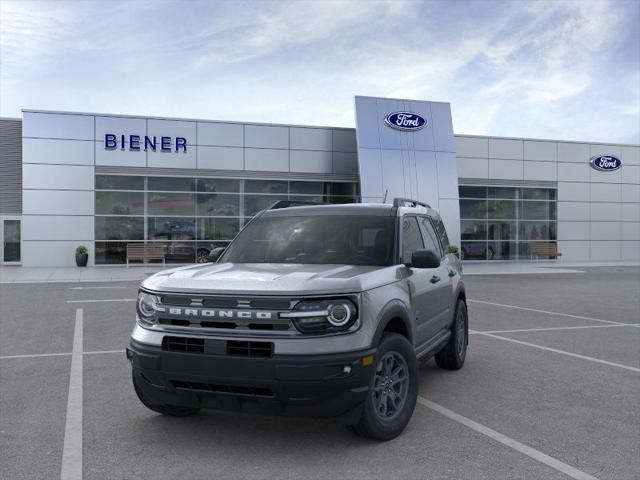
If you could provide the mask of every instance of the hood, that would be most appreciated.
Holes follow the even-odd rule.
[[[245,264],[223,263],[221,264],[200,264],[158,272],[142,282],[141,287],[154,291],[196,293],[262,295],[306,295],[360,292],[398,281],[397,266],[384,267],[376,266],[366,266],[298,264]]]

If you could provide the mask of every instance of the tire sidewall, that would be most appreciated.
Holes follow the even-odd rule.
[[[454,330],[454,351],[458,368],[462,366],[466,358],[468,339],[468,317],[466,305],[461,299],[457,302]],[[464,351],[464,355],[460,358],[460,353],[458,345],[458,322],[463,322],[464,342],[462,347]]]

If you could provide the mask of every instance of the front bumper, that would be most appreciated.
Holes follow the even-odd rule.
[[[343,417],[348,421],[359,418],[360,408],[368,392],[370,375],[375,361],[362,362],[364,357],[375,356],[375,349],[340,354],[274,355],[270,357],[243,357],[219,354],[166,351],[162,346],[145,345],[131,338],[127,353],[137,382],[146,397],[156,403],[195,408],[206,408],[280,415],[329,417]]]

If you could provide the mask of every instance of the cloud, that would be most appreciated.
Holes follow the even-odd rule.
[[[437,2],[372,1],[280,2],[17,2],[2,0],[0,6],[0,114],[17,116],[21,107],[346,126],[354,125],[353,94],[451,101],[456,131],[461,133],[568,138],[614,141],[640,141],[638,122],[640,56],[640,10],[637,2],[597,0],[583,1],[488,2],[484,1]]]

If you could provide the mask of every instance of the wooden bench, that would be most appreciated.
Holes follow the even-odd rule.
[[[551,257],[556,258],[563,255],[557,251],[557,244],[550,242],[537,242],[532,244],[531,248],[531,252],[532,256],[536,256],[537,260],[541,257]]]
[[[138,243],[129,243],[127,246],[127,267],[130,261],[134,261],[138,260],[144,263],[150,260],[162,260],[163,266],[165,263],[165,250],[163,245],[153,245]]]

